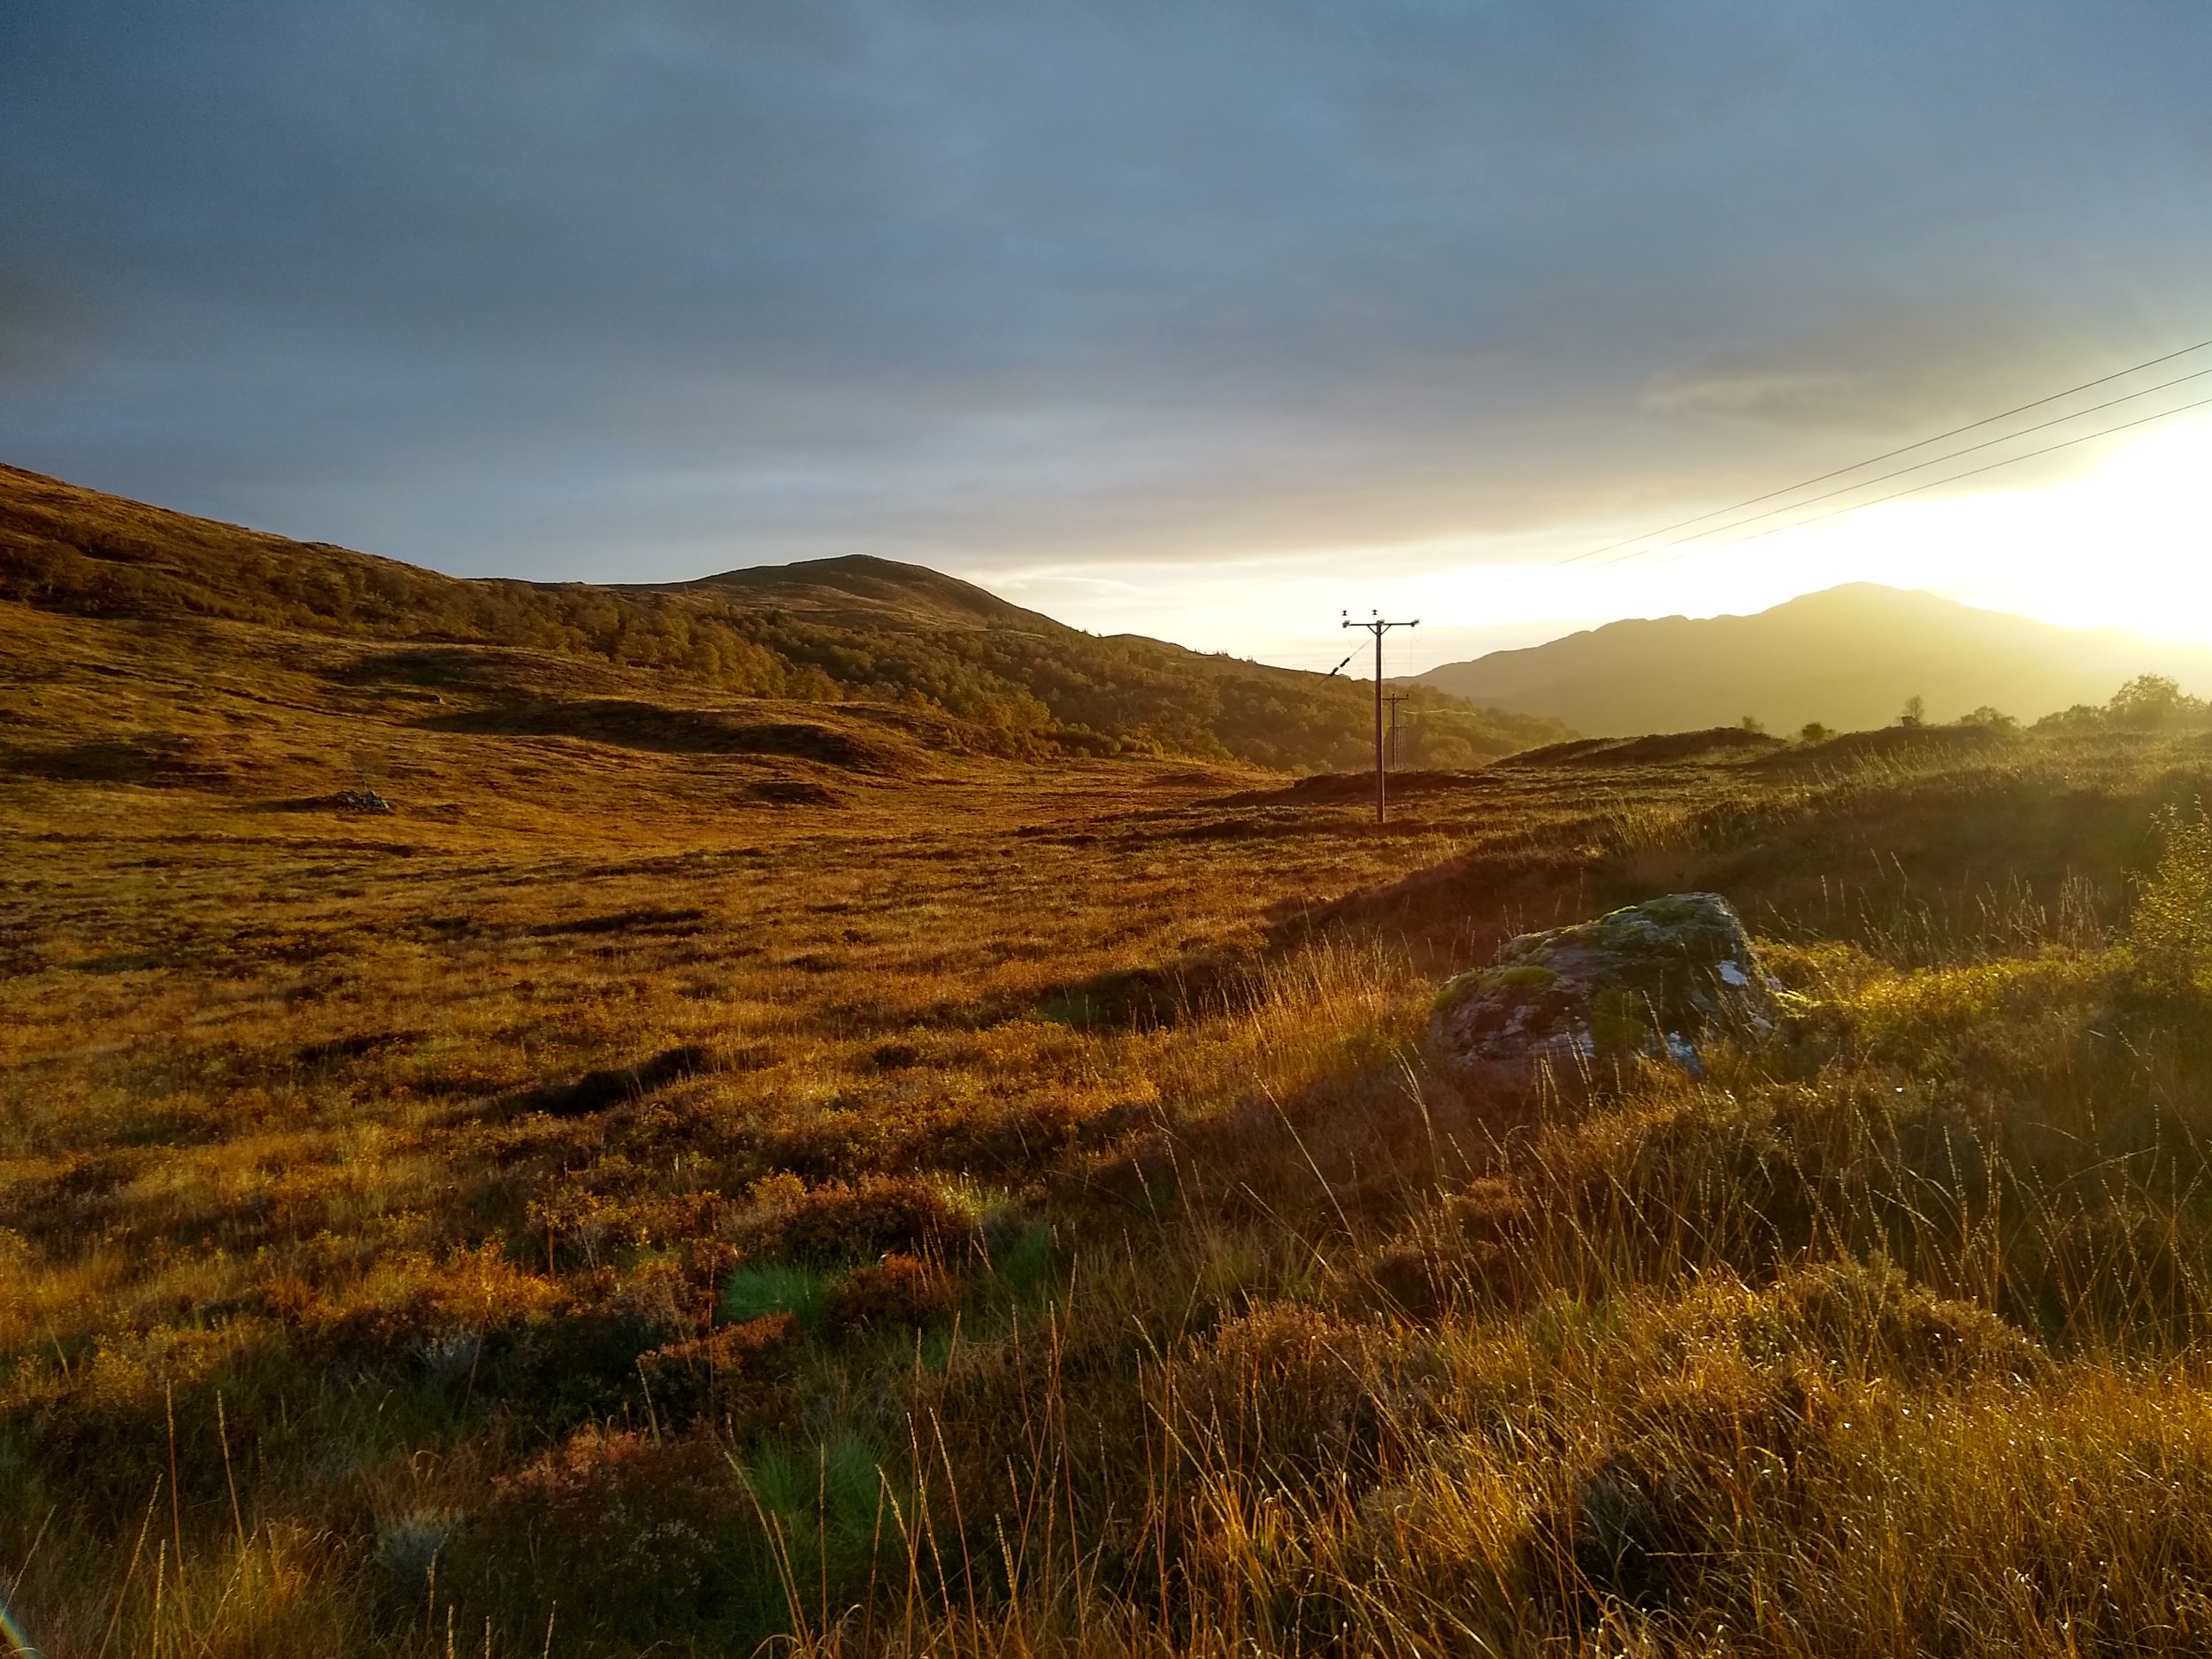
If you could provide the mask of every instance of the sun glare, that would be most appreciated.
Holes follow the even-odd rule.
[[[2212,571],[2205,557],[2212,529],[2207,480],[2212,480],[2212,420],[2139,437],[2085,470],[2045,485],[1895,502],[1695,554],[1659,570],[1674,572],[1684,610],[1701,614],[1746,608],[1747,595],[1782,597],[1853,580],[1925,588],[1969,603],[2075,626],[2120,626],[2164,637],[2212,640]]]
[[[1537,538],[1486,535],[1273,554],[1259,583],[1250,557],[1138,567],[1052,567],[992,580],[1008,595],[1099,632],[1138,631],[1296,667],[1329,667],[1340,655],[1333,619],[1347,603],[1424,619],[1421,634],[1394,646],[1393,673],[1527,644],[1615,618],[1747,613],[1838,584],[1863,581],[1932,591],[1965,603],[2073,626],[2116,626],[2168,639],[2212,640],[2212,420],[2202,419],[2147,434],[2047,482],[1915,496],[1801,522],[1656,547],[1640,555],[1574,561],[1575,552],[1617,539],[1634,523],[1562,526]]]

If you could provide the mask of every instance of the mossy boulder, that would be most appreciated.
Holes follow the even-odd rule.
[[[1548,1072],[1564,1084],[1639,1055],[1673,1061],[1695,1073],[1701,1071],[1701,1048],[1717,1038],[1756,1039],[1774,1031],[1786,995],[1761,964],[1740,920],[1724,897],[1700,893],[1666,895],[1618,910],[1588,922],[1517,937],[1502,947],[1493,964],[1461,974],[1440,988],[1428,1026],[1429,1047],[1448,1072],[1465,1089],[1525,1089]]]

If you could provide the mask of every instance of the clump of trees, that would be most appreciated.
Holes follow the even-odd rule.
[[[2037,721],[2036,730],[2079,728],[2144,731],[2198,726],[2212,724],[2212,706],[2205,699],[2185,693],[2174,678],[2157,674],[2141,674],[2128,681],[2102,706],[2079,704]]]
[[[2016,718],[1985,703],[1960,718],[1955,723],[1960,726],[1979,727],[2005,732],[2016,730],[2019,723]]]
[[[2129,680],[2103,705],[2079,704],[2037,720],[2035,729],[2097,728],[2147,731],[2212,724],[2212,703],[2183,692],[2174,678],[2145,673]],[[2016,732],[2021,724],[2016,718],[1986,703],[1957,718],[1955,726]],[[1924,699],[1916,695],[1906,700],[1896,724],[1909,729],[1928,726]],[[1816,722],[1804,726],[1800,736],[1808,742],[1834,734]]]
[[[2080,704],[2036,720],[2034,730],[2048,731],[2075,728],[2145,731],[2212,725],[2212,703],[2183,692],[2175,679],[2147,673],[2127,681],[2105,705]],[[2016,717],[1985,703],[1958,718],[1953,725],[2003,733],[2018,732],[2022,724]],[[1929,726],[1924,699],[1916,695],[1907,699],[1898,717],[1897,726],[1910,730]],[[1817,720],[1801,726],[1797,741],[1808,745],[1824,742],[1842,733]],[[1747,715],[1741,724],[1748,730],[1765,729]]]

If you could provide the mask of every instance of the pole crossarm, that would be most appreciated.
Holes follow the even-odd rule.
[[[1384,717],[1383,641],[1390,628],[1419,626],[1419,619],[1402,620],[1383,619],[1379,613],[1371,613],[1368,620],[1351,619],[1348,611],[1342,614],[1341,627],[1369,630],[1374,641],[1375,669],[1374,741],[1375,745],[1375,803],[1376,822],[1379,825],[1386,821],[1386,767],[1385,748]]]

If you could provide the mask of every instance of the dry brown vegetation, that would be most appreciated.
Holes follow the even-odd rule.
[[[357,656],[349,669],[364,685],[431,697],[453,677],[488,673],[479,695],[506,690],[505,706],[471,711],[521,732],[549,718],[568,723],[550,729],[691,749],[729,748],[728,733],[621,707],[582,714],[545,696],[546,675],[502,665],[503,651],[528,652],[572,691],[596,683],[645,700],[754,697],[923,713],[966,748],[1006,757],[1183,755],[1300,769],[1356,764],[1368,753],[1371,707],[1366,691],[1346,680],[1199,653],[1140,636],[1094,637],[928,569],[859,556],[726,572],[696,581],[649,587],[456,579],[382,558],[177,514],[0,465],[0,597],[50,613],[165,627],[227,624],[448,648]],[[1430,764],[1462,765],[1567,734],[1557,721],[1475,708],[1440,691],[1415,687],[1406,713],[1405,753]]]
[[[0,602],[0,1593],[46,1655],[745,1654],[773,1638],[817,1653],[2193,1653],[2212,1638],[2212,1402],[2202,836],[2188,829],[2212,753],[2192,734],[1922,731],[1791,747],[1726,737],[1576,749],[1407,780],[1398,822],[1371,828],[1358,780],[1310,782],[1189,761],[994,757],[941,710],[754,698],[573,654],[201,621],[95,618]],[[1728,893],[1812,1008],[1769,1048],[1509,1116],[1432,1076],[1418,1041],[1430,986],[1514,930],[1686,887]],[[333,797],[365,783],[398,810],[365,815]]]

